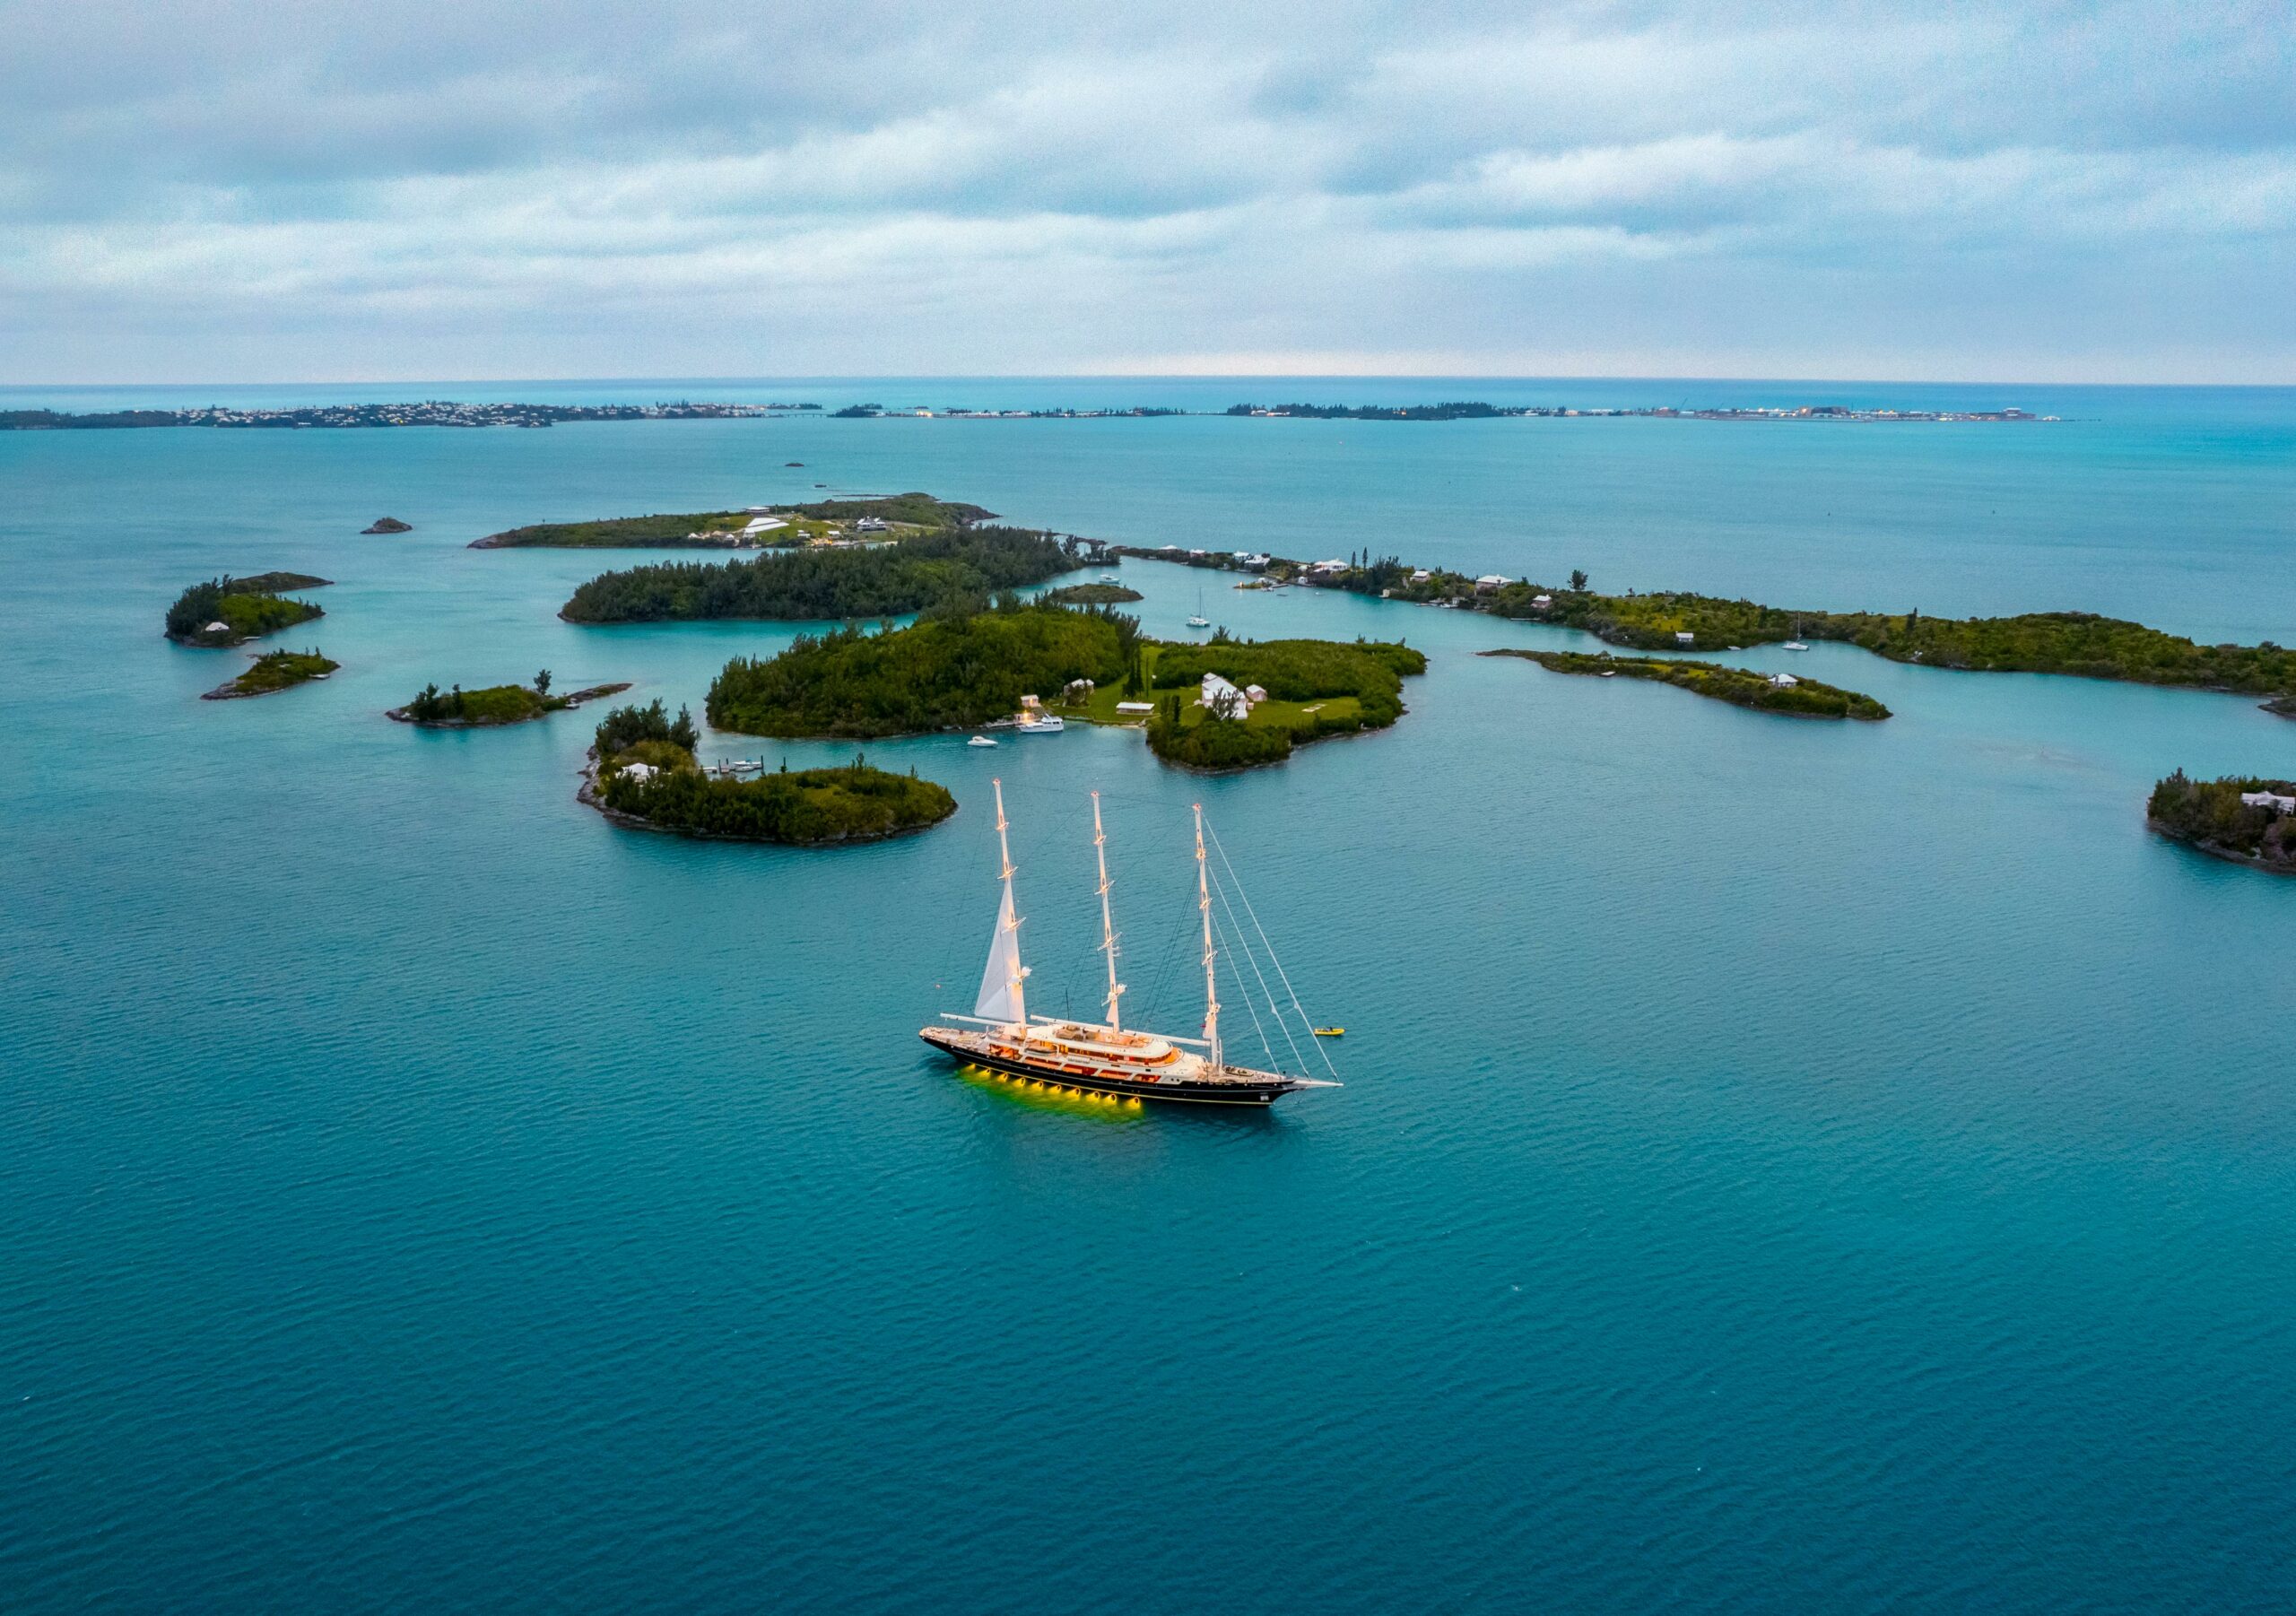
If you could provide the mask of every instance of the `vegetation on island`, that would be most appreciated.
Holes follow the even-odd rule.
[[[1862,693],[1791,675],[1766,675],[1751,670],[1721,666],[1686,658],[1663,659],[1507,648],[1483,652],[1483,656],[1518,657],[1561,673],[1586,675],[1613,674],[1667,683],[1700,695],[1749,708],[1798,717],[1883,720],[1892,716],[1885,705]],[[1776,682],[1779,677],[1793,681],[1786,685]]]
[[[1012,717],[1024,694],[1054,695],[1079,678],[1104,684],[1123,680],[1140,640],[1137,621],[1116,613],[1031,605],[1009,595],[989,610],[948,608],[909,627],[869,632],[851,624],[820,636],[801,636],[777,656],[730,660],[710,687],[705,711],[717,728],[765,735],[876,737],[978,725]]]
[[[658,699],[645,708],[628,706],[613,710],[598,726],[595,739],[596,777],[584,796],[620,822],[691,836],[808,845],[878,839],[930,827],[954,813],[955,799],[937,783],[870,768],[860,755],[849,766],[767,775],[747,780],[711,777],[700,769],[692,753],[699,736],[690,713],[683,708],[673,721]]]
[[[386,516],[378,517],[367,528],[361,530],[362,534],[396,534],[413,531],[412,525],[394,517]]]
[[[39,410],[0,411],[0,430],[184,427],[230,429],[369,429],[418,426],[547,428],[560,422],[761,418],[776,410],[816,408],[812,405],[726,404],[683,401],[648,404],[574,405],[427,400],[420,402],[339,404],[274,408],[211,406],[168,410],[132,410],[74,413]]]
[[[1233,640],[1222,628],[1206,644],[1160,644],[1148,671],[1156,708],[1147,722],[1147,743],[1165,760],[1204,770],[1235,769],[1283,761],[1296,745],[1331,735],[1388,727],[1402,715],[1401,679],[1425,672],[1424,654],[1401,644],[1287,639],[1262,642]],[[1196,695],[1206,673],[1216,674],[1242,691],[1257,685],[1266,693],[1239,714],[1213,712]]]
[[[2039,673],[2261,694],[2296,690],[2296,654],[2273,644],[2205,646],[2129,621],[2075,612],[2027,613],[2011,617],[1961,620],[1925,617],[1917,611],[1899,614],[1797,612],[1695,595],[1668,594],[1605,596],[1581,591],[1550,592],[1518,583],[1499,591],[1489,609],[1496,614],[1557,621],[1591,632],[1611,643],[1649,648],[1718,649],[1798,639],[1848,642],[1891,660],[1959,670]],[[1535,605],[1540,594],[1551,595],[1548,609]]]
[[[526,722],[630,689],[627,682],[603,684],[557,695],[551,694],[552,673],[546,668],[537,672],[533,686],[500,685],[465,691],[458,683],[443,693],[433,682],[401,708],[389,709],[387,716],[396,720],[430,727],[489,727]]]
[[[1100,582],[1056,587],[1039,597],[1045,604],[1071,606],[1112,605],[1139,601],[1144,598],[1142,593],[1121,585]]]
[[[327,675],[341,665],[312,647],[300,652],[275,651],[258,656],[250,667],[232,681],[204,693],[202,699],[229,699],[270,693]]]
[[[1416,567],[1368,552],[1317,564],[1281,557],[1120,546],[1118,552],[1218,569],[1256,572],[1273,581],[1457,608],[1581,630],[1613,645],[1639,649],[1715,651],[1796,640],[1850,643],[1891,660],[1966,671],[2040,673],[2296,699],[2296,651],[2274,644],[2205,646],[2134,622],[2079,612],[2033,613],[2007,617],[1958,620],[1907,613],[1844,613],[1789,609],[1684,592],[1596,594],[1580,569],[1563,586]]]
[[[1305,404],[1263,405],[1246,403],[1230,406],[1224,413],[1231,416],[1265,416],[1329,420],[1439,421],[1468,419],[1497,419],[1533,412],[1504,408],[1478,401],[1450,401],[1430,405],[1322,405]]]
[[[804,550],[721,563],[665,563],[604,574],[580,586],[561,613],[570,621],[589,624],[726,619],[853,620],[900,615],[1043,582],[1080,565],[1060,543],[1043,533],[994,526],[941,531],[874,548]]]
[[[2266,795],[2296,803],[2296,782],[2254,778],[2222,778],[2211,781],[2191,780],[2180,769],[2157,783],[2147,804],[2147,823],[2155,831],[2210,855],[2280,873],[2296,873],[2296,813],[2276,803],[2243,803],[2243,796]]]
[[[472,548],[540,547],[627,548],[726,547],[754,519],[752,511],[742,509],[610,518],[527,526],[493,534],[474,542]],[[867,519],[883,524],[889,534],[958,529],[989,518],[994,514],[977,505],[942,500],[918,491],[887,497],[829,500],[762,508],[759,514],[781,518],[783,525],[760,536],[761,543],[785,547],[817,541],[842,525]]]
[[[1402,712],[1401,678],[1424,671],[1424,656],[1404,646],[1306,640],[1236,641],[1221,630],[1208,645],[1159,643],[1142,637],[1137,620],[1106,608],[1074,610],[1006,596],[991,608],[940,611],[908,628],[847,626],[819,637],[802,637],[777,656],[730,660],[710,688],[706,712],[717,728],[770,735],[874,737],[986,725],[1009,719],[1030,695],[1061,715],[1104,724],[1127,721],[1118,703],[1152,703],[1146,739],[1161,758],[1194,768],[1223,769],[1280,761],[1303,741],[1392,725]],[[1240,715],[1214,714],[1197,697],[1207,672],[1266,694]]]
[[[165,638],[183,645],[200,647],[226,647],[325,615],[321,608],[310,602],[282,597],[278,591],[326,586],[331,580],[295,572],[271,572],[246,578],[221,577],[187,588],[169,608],[165,619]]]
[[[691,769],[674,769],[642,780],[620,773],[608,778],[599,791],[604,804],[616,814],[644,821],[648,827],[691,835],[807,846],[880,839],[928,828],[952,815],[957,804],[950,793],[935,782],[871,768],[858,758],[851,765],[733,779],[713,778]]]
[[[2285,694],[2260,704],[2263,710],[2285,717],[2296,718],[2296,694]]]

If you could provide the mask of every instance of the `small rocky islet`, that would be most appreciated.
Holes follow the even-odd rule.
[[[325,615],[317,604],[285,596],[281,592],[329,586],[331,580],[313,575],[285,571],[274,571],[244,577],[222,576],[187,587],[166,611],[164,638],[191,648],[227,648]]]
[[[611,710],[596,729],[577,798],[619,826],[703,839],[738,840],[812,847],[878,841],[929,829],[954,814],[954,796],[937,783],[870,767],[858,753],[849,765],[799,771],[783,770],[744,779],[705,773],[693,756],[699,736],[690,713],[683,708],[673,720],[658,699],[645,708],[628,706]]]
[[[314,647],[299,652],[282,650],[257,655],[251,666],[233,680],[203,693],[202,700],[227,700],[270,694],[317,680],[324,680],[341,665]]]
[[[1694,694],[1754,710],[1800,717],[1877,721],[1891,717],[1890,708],[1870,696],[1794,674],[1728,667],[1692,658],[1617,657],[1606,653],[1552,652],[1509,647],[1482,652],[1483,656],[1526,659],[1555,673],[1584,676],[1621,676],[1669,684]]]
[[[422,727],[459,729],[505,726],[535,720],[630,690],[629,682],[611,682],[557,694],[551,693],[552,675],[548,669],[539,671],[532,685],[506,684],[465,691],[458,683],[442,692],[433,682],[403,706],[387,710],[387,717]]]

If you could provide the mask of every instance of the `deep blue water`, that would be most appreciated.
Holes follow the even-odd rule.
[[[2295,884],[2196,857],[2144,833],[2143,794],[2165,771],[2296,773],[2296,727],[2234,698],[1896,666],[1843,647],[1741,656],[1872,691],[1898,713],[1883,725],[1807,725],[1470,653],[1567,633],[1303,592],[1238,595],[1178,568],[1126,563],[1152,631],[1205,610],[1240,633],[1404,636],[1432,658],[1397,728],[1218,781],[1161,769],[1130,733],[1082,731],[985,752],[937,737],[867,749],[950,785],[961,813],[925,837],[839,853],[706,846],[615,831],[573,801],[579,717],[490,734],[417,734],[378,717],[423,682],[619,679],[694,707],[725,657],[786,644],[793,624],[577,630],[552,615],[573,584],[627,555],[466,551],[469,538],[519,521],[915,486],[1103,537],[1409,560],[1833,607],[2109,610],[2207,639],[2296,640],[2296,393],[1709,384],[857,382],[364,389],[367,396],[756,396],[935,404],[1405,398],[2010,404],[2072,418],[2047,428],[1759,426],[1596,421],[1390,425],[1229,421],[639,423],[488,431],[0,433],[7,768],[1,771],[0,1610],[2274,1610],[2296,1598]],[[1108,1115],[1024,1101],[952,1075],[913,1031],[971,991],[995,900],[987,778],[1006,779],[1039,1006],[1091,1005],[1089,788],[1104,791],[1135,1017],[1191,1021],[1187,805],[1203,801],[1348,1080],[1257,1118]],[[344,663],[330,682],[253,702],[198,702],[241,658],[166,646],[159,615],[186,582],[276,566],[330,576],[325,620],[283,636]],[[813,764],[852,749],[725,738],[704,748]],[[387,512],[415,534],[355,537]]]

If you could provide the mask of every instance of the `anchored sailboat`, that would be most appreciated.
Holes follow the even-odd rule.
[[[1264,1107],[1300,1089],[1339,1086],[1335,1082],[1231,1064],[1225,1059],[1220,1031],[1213,894],[1200,804],[1195,810],[1195,842],[1206,1009],[1200,1038],[1126,1030],[1122,1024],[1118,954],[1098,792],[1092,793],[1093,827],[1107,980],[1104,1023],[1030,1016],[1025,1007],[1028,969],[1022,962],[1006,820],[999,779],[995,785],[1002,890],[996,927],[972,1015],[944,1014],[963,1027],[935,1025],[921,1029],[920,1038],[960,1061],[1032,1087],[1141,1100]]]

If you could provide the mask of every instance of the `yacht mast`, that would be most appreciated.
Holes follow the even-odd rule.
[[[1021,963],[1018,937],[1021,922],[1014,905],[1013,881],[1014,867],[1009,856],[1008,826],[1001,794],[1001,778],[993,780],[996,810],[996,828],[999,834],[1001,876],[1004,888],[1003,923],[1011,934],[1007,944],[1010,975],[1008,978],[1013,1022],[1025,1031],[1028,1023],[1024,1002],[1023,982],[1028,972]]]
[[[1111,1032],[1120,1031],[1119,998],[1125,990],[1117,975],[1117,946],[1110,908],[1110,884],[1107,872],[1104,849],[1105,837],[1101,822],[1099,792],[1093,791],[1091,796],[1093,812],[1094,840],[1099,874],[1098,891],[1102,910],[1103,928],[1102,950],[1106,953],[1108,972],[1107,1025]]]
[[[1217,1029],[1220,1006],[1216,997],[1215,959],[1201,807],[1200,803],[1193,805],[1195,822],[1195,858],[1198,866],[1199,902],[1203,929],[1203,960],[1205,974],[1206,1006],[1205,1030],[1212,1072],[1216,1074],[1222,1069],[1222,1050]]]

